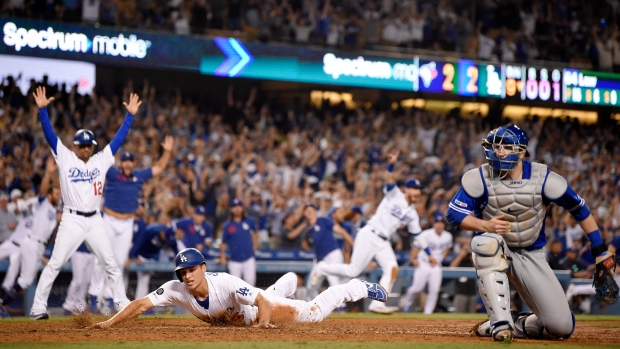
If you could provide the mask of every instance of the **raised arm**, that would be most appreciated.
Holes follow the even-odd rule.
[[[118,323],[134,318],[143,313],[155,307],[148,296],[137,300],[132,301],[124,308],[118,313],[111,318],[106,321],[100,322],[94,325],[93,324],[93,328],[100,329],[105,329],[110,327]]]
[[[41,184],[39,192],[39,198],[41,202],[47,195],[50,187],[51,187],[51,183],[53,175],[57,168],[55,161],[52,157],[49,157],[46,162],[45,174],[41,181]]]
[[[129,103],[123,102],[128,112],[123,123],[117,132],[112,140],[109,145],[113,155],[115,154],[121,146],[125,139],[128,133],[130,127],[133,121],[134,116],[137,112],[139,108],[142,103],[139,98],[137,94],[132,93],[130,96],[130,99]]]
[[[57,154],[57,150],[58,138],[54,131],[47,112],[47,106],[56,98],[52,97],[48,99],[46,96],[46,91],[45,87],[37,87],[33,95],[38,108],[39,108],[39,118],[42,125],[43,131],[46,139],[52,150],[55,155]]]
[[[157,176],[163,172],[167,166],[170,160],[171,154],[174,144],[174,137],[169,135],[165,137],[164,143],[162,145],[164,152],[162,156],[152,168],[152,175]]]
[[[399,155],[399,151],[396,152],[388,155],[388,163],[389,163],[387,172],[385,176],[385,179],[387,190],[388,191],[394,188],[395,185],[395,181],[394,166],[397,160]]]

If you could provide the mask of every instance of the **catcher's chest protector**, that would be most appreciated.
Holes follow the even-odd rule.
[[[543,202],[542,195],[543,186],[548,166],[536,163],[531,163],[532,171],[530,179],[512,180],[503,180],[490,178],[490,169],[488,164],[481,166],[488,194],[488,203],[483,212],[483,218],[488,221],[495,216],[503,214],[507,220],[511,222],[511,232],[502,235],[509,247],[526,247],[532,245],[538,237],[543,224],[546,212]]]

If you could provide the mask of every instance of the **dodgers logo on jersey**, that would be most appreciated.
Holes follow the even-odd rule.
[[[84,171],[78,168],[73,167],[68,170],[68,177],[71,182],[85,182],[92,183],[94,179],[100,175],[100,171],[97,167],[91,170],[87,169]]]
[[[241,294],[239,295],[244,296],[251,295],[251,294],[250,290],[246,287],[239,288],[241,289],[236,290],[236,293]]]

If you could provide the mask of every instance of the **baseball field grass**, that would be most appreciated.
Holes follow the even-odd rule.
[[[89,326],[105,317],[54,317],[47,321],[33,321],[27,318],[16,318],[0,320],[0,348],[31,349],[45,348],[106,349],[139,348],[154,348],[195,349],[197,345],[207,345],[209,349],[231,348],[276,349],[286,348],[319,349],[333,348],[348,349],[443,348],[450,349],[473,348],[481,349],[509,345],[493,342],[490,338],[472,337],[468,333],[471,326],[487,318],[485,314],[454,314],[440,313],[431,315],[413,314],[394,314],[389,316],[363,313],[334,314],[321,323],[307,324],[283,323],[279,328],[270,330],[238,327],[212,327],[190,316],[167,315],[143,316],[107,330],[92,330]],[[577,327],[575,333],[568,341],[547,341],[516,339],[510,344],[511,348],[545,349],[596,348],[620,348],[620,316],[577,316]]]

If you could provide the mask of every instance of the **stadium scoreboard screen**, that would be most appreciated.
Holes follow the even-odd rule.
[[[619,105],[618,99],[620,91],[620,75],[616,74],[601,72],[583,71],[572,69],[564,69],[563,76],[563,102],[568,103],[585,104],[609,106],[615,106]]]
[[[381,57],[379,53],[363,54],[287,45],[248,43],[235,38],[218,37],[214,39],[108,28],[97,28],[80,25],[1,17],[0,22],[3,37],[0,43],[0,54],[80,61],[115,66],[193,71],[201,74],[235,78],[247,78],[407,91],[450,96],[493,98],[502,99],[512,103],[527,103],[548,104],[555,107],[570,104],[617,106],[620,92],[620,74],[597,72],[557,67],[549,67],[512,63],[490,63],[464,59],[450,61],[429,59],[418,55],[391,57]]]

